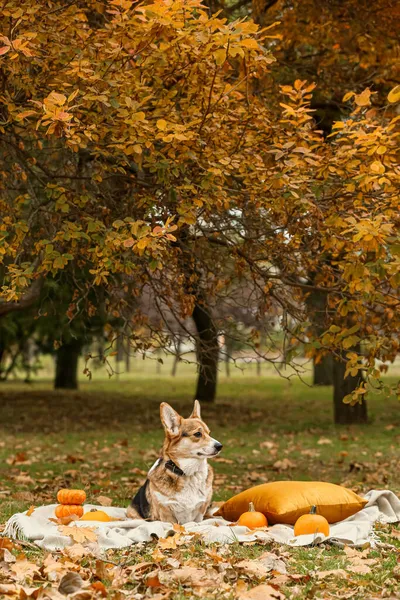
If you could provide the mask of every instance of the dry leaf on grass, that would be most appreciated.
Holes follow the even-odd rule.
[[[16,541],[11,539],[12,538],[4,537],[0,537],[0,548],[7,548],[8,550],[12,550],[17,546],[17,542]]]
[[[71,560],[75,562],[79,562],[83,557],[92,554],[92,551],[82,545],[83,544],[76,543],[71,546],[66,547],[62,551],[64,555],[68,556]]]
[[[27,560],[24,554],[18,556],[15,563],[11,566],[11,570],[15,573],[17,582],[22,582],[27,579],[32,579],[35,574],[40,574],[37,565],[32,562]]]
[[[65,526],[61,525],[57,528],[63,535],[71,537],[75,542],[81,543],[87,541],[91,542],[93,541],[97,541],[97,535],[93,527],[87,527]]]
[[[98,496],[96,499],[97,501],[101,506],[108,507],[112,506],[112,499],[108,497],[104,496]]]
[[[266,584],[262,584],[248,591],[244,592],[239,592],[238,600],[284,600],[285,596],[281,592],[270,585]]]
[[[84,582],[81,576],[76,572],[69,572],[63,576],[58,587],[58,591],[63,594],[66,595],[72,594],[76,592],[82,588]]]
[[[0,582],[0,594],[9,595],[13,595],[17,592],[17,588],[16,584],[1,584]]]
[[[178,537],[179,536],[176,535],[165,538],[160,538],[158,541],[158,545],[162,550],[171,549],[176,549],[177,547],[177,541]]]
[[[362,551],[357,550],[357,549],[345,546],[344,551],[351,566],[347,567],[352,573],[363,574],[367,574],[371,572],[371,566],[377,563],[377,559],[372,558],[368,559],[367,557],[370,552],[370,547]]]
[[[223,583],[223,576],[212,569],[206,569],[186,566],[179,569],[161,572],[159,574],[159,579],[162,584],[168,586],[172,584],[178,584],[195,588],[213,588],[221,586]]]
[[[320,445],[329,445],[333,443],[331,439],[325,437],[321,437],[318,441],[317,444]]]
[[[14,555],[6,548],[1,548],[0,546],[0,561],[2,561],[6,563],[12,563],[16,562],[16,559]]]
[[[286,567],[284,561],[274,554],[266,552],[257,559],[253,560],[245,560],[241,561],[235,565],[235,569],[239,569],[248,575],[260,578],[266,577],[270,571],[275,571],[281,574],[286,574]]]
[[[296,463],[295,463],[287,458],[284,458],[284,459],[276,461],[273,465],[273,469],[276,470],[280,471],[284,471],[297,466]]]
[[[319,579],[324,579],[331,576],[342,577],[346,578],[348,577],[348,573],[343,569],[332,569],[334,570],[316,571],[315,574],[318,578]]]
[[[91,586],[95,591],[100,593],[103,597],[107,597],[108,593],[106,588],[104,584],[100,581],[96,581],[91,584]]]

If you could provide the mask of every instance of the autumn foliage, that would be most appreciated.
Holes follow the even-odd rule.
[[[263,29],[247,18],[232,22],[208,12],[198,0],[159,1],[143,5],[126,0],[78,3],[9,1],[1,8],[1,125],[0,252],[4,277],[1,295],[4,302],[16,302],[37,281],[66,277],[73,292],[69,312],[71,320],[78,311],[97,312],[87,300],[90,289],[103,289],[105,310],[117,317],[147,288],[182,321],[205,299],[212,308],[241,284],[251,291],[260,320],[275,306],[288,337],[288,361],[305,348],[310,357],[327,349],[346,362],[349,375],[365,371],[370,381],[381,378],[377,361],[392,361],[398,352],[399,304],[399,177],[397,157],[399,118],[393,109],[400,98],[398,88],[392,88],[383,110],[374,108],[375,91],[369,88],[344,95],[351,116],[335,123],[328,139],[318,130],[311,107],[316,82],[298,79],[281,86],[268,75],[274,62],[275,27]],[[323,335],[316,335],[305,309],[308,296],[317,290],[325,299]],[[347,401],[355,402],[368,390],[368,380]]]

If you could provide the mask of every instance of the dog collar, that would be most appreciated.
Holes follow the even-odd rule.
[[[165,468],[170,471],[174,474],[179,476],[183,476],[185,474],[183,470],[171,460],[169,458],[169,460],[165,462]]]

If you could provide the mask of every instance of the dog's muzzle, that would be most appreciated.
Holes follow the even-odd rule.
[[[215,442],[214,446],[215,450],[215,454],[220,454],[218,453],[222,450],[223,446],[220,442]]]

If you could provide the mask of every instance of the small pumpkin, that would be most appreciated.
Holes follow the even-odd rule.
[[[241,515],[237,523],[239,525],[246,526],[250,529],[254,529],[262,527],[267,527],[268,523],[267,519],[263,513],[256,511],[253,502],[249,502],[249,510]]]
[[[83,504],[86,500],[86,494],[84,490],[74,489],[64,489],[59,490],[57,494],[57,500],[60,504],[69,505],[76,505]]]
[[[82,517],[84,511],[83,506],[79,505],[73,505],[69,504],[67,505],[61,504],[56,507],[55,512],[56,517],[59,518],[67,517],[72,515],[76,515],[78,518]]]
[[[97,521],[108,522],[112,520],[112,519],[108,514],[103,511],[99,510],[95,510],[84,513],[80,520],[86,520]]]
[[[316,506],[312,506],[310,513],[300,516],[297,520],[294,526],[294,536],[310,534],[322,533],[326,536],[329,536],[330,529],[329,524],[326,518],[321,515],[318,515],[316,511]]]

